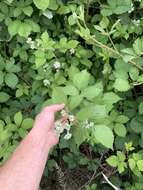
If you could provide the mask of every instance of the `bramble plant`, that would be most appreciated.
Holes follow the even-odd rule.
[[[60,137],[60,143],[55,149],[47,166],[47,170],[52,170],[59,159],[57,155],[61,152],[61,159],[70,170],[77,167],[84,167],[95,172],[99,173],[98,178],[85,185],[85,189],[113,189],[112,184],[119,189],[125,189],[138,190],[142,189],[143,183],[143,179],[142,175],[143,169],[143,85],[143,20],[142,14],[143,8],[143,0],[34,0],[0,0],[0,7],[0,107],[0,164],[3,164],[9,157],[17,146],[20,141],[28,132],[32,127],[33,119],[40,110],[45,106],[57,103],[66,103],[66,109],[61,112],[64,120],[55,122],[56,131]],[[105,174],[109,179],[111,183],[103,183],[103,175],[99,174]]]

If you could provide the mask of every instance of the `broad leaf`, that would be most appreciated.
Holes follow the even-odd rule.
[[[122,92],[127,91],[131,88],[130,87],[128,80],[120,79],[122,78],[117,78],[115,81],[114,86],[115,90],[116,88],[117,90]]]
[[[20,126],[22,122],[22,117],[23,119],[22,114],[21,112],[17,112],[14,117],[14,121],[17,126]]]
[[[73,79],[73,82],[76,87],[80,90],[81,90],[87,87],[90,79],[90,74],[85,70],[82,71],[76,74],[75,75]]]
[[[10,97],[7,93],[3,92],[0,92],[0,103],[2,103],[7,102]]]
[[[95,125],[95,130],[94,135],[98,142],[105,146],[105,147],[113,149],[111,148],[113,148],[114,136],[112,130],[108,127],[104,125]]]
[[[88,106],[86,107],[81,109],[77,114],[77,118],[82,121],[82,120],[89,119],[93,119],[100,120],[106,117],[107,116],[107,112],[105,106],[103,105],[97,105],[93,106]]]
[[[43,10],[43,11],[47,9],[49,5],[49,0],[33,0],[33,1],[37,8]]]
[[[62,92],[62,88],[58,87],[57,87],[53,89],[52,98],[53,103],[65,103],[66,105],[67,101],[67,98],[63,91]]]
[[[18,82],[18,78],[15,74],[11,73],[7,73],[5,76],[5,82],[9,87],[14,88],[16,87],[14,86],[16,86]]]

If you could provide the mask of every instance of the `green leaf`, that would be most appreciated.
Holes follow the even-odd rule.
[[[9,87],[14,88],[15,88],[16,84],[17,86],[18,80],[18,79],[16,75],[12,73],[7,73],[5,76],[5,82]]]
[[[19,17],[17,16],[21,15],[22,11],[21,8],[17,7],[18,8],[15,8],[13,12],[14,16],[15,17]]]
[[[25,7],[23,8],[23,12],[26,14],[24,15],[31,16],[33,12],[33,8],[30,6]]]
[[[38,68],[42,66],[46,61],[46,56],[44,51],[40,50],[36,50],[34,54],[35,54],[35,56],[36,68]]]
[[[132,170],[136,167],[136,163],[135,163],[134,159],[130,158],[128,161],[130,169]]]
[[[114,0],[116,1],[116,5],[115,6],[116,6],[114,10],[114,6],[113,7],[114,13],[117,14],[121,14],[126,12],[130,10],[131,10],[131,5],[132,1],[130,0],[125,0],[127,1],[121,0]],[[113,0],[107,0],[110,1],[110,5],[113,5]]]
[[[131,88],[130,87],[128,80],[120,79],[122,78],[118,78],[115,80],[114,87],[115,89],[122,92],[127,91]]]
[[[23,116],[22,118],[22,113],[21,112],[17,112],[14,116],[14,121],[17,126],[20,126],[22,122]]]
[[[138,69],[135,67],[131,67],[129,71],[129,74],[132,80],[136,81],[139,77],[139,69]]]
[[[73,133],[72,133],[75,140],[75,142],[77,145],[78,146],[79,146],[89,138],[89,134],[88,130],[80,126],[78,126],[73,129]]]
[[[118,123],[122,123],[123,124],[128,122],[129,118],[127,116],[123,115],[119,115],[116,119],[117,124]]]
[[[82,71],[76,74],[75,75],[73,79],[73,82],[76,87],[80,90],[81,90],[87,87],[89,83],[90,78],[90,74],[85,70]]]
[[[12,22],[10,22],[10,24],[8,26],[8,30],[11,36],[13,36],[17,34],[20,26],[21,25],[21,21],[20,20],[16,20]]]
[[[3,130],[0,134],[0,144],[5,143],[3,142],[7,141],[10,136],[10,134],[7,130]]]
[[[94,133],[95,137],[99,143],[100,143],[105,146],[105,147],[110,148],[112,149],[113,147],[114,137],[113,133],[111,129],[105,125],[95,125],[95,131]]]
[[[66,105],[67,102],[67,98],[62,89],[63,88],[57,87],[53,89],[52,98],[53,103],[65,103]]]
[[[75,96],[79,94],[78,90],[72,85],[68,85],[62,88],[62,89],[65,95],[68,95]]]
[[[131,120],[130,125],[131,129],[136,133],[140,133],[143,132],[143,120],[142,116],[137,116],[135,117]]]
[[[109,165],[113,167],[117,167],[118,163],[118,159],[117,156],[113,155],[114,156],[110,156],[110,157],[106,159],[106,161]]]
[[[88,106],[84,108],[81,109],[77,114],[77,118],[82,121],[86,119],[91,119],[100,120],[106,117],[107,115],[106,107],[103,105],[97,105],[93,106]]]
[[[98,83],[92,86],[90,86],[83,90],[81,94],[82,96],[87,98],[87,99],[91,100],[96,97],[102,94],[103,90],[103,84],[102,83]]]
[[[117,151],[117,155],[119,162],[124,162],[126,158],[125,154],[123,152],[119,151]]]
[[[24,22],[27,24],[30,26],[31,26],[31,31],[36,32],[40,32],[40,29],[39,24],[30,19],[28,19]]]
[[[25,118],[27,119],[24,119],[21,126],[22,128],[28,130],[26,129],[31,129],[33,125],[33,121],[34,123],[33,119],[29,118]]]
[[[71,14],[68,18],[68,22],[70,26],[71,24],[71,26],[75,24],[76,24],[77,20],[77,18],[76,18],[72,15]]]
[[[102,15],[107,16],[114,14],[122,14],[130,10],[131,10],[132,6],[131,8],[131,0],[125,0],[127,1],[121,0],[107,0],[108,4],[108,5],[103,6],[102,12],[101,10]]]
[[[17,90],[16,91],[16,96],[17,98],[22,96],[23,94],[23,89],[21,88]]]
[[[114,128],[115,133],[119,136],[121,137],[125,137],[127,132],[127,131],[124,125],[120,124],[117,123]]]
[[[37,0],[33,0],[34,3],[37,8],[43,10],[43,11],[47,9],[49,5],[49,2],[51,1],[47,0],[39,0],[41,1]]]
[[[106,92],[108,93],[104,93],[103,100],[104,103],[111,104],[111,105],[118,102],[120,99],[121,101],[121,98],[113,92]]]
[[[127,164],[124,162],[119,162],[118,167],[119,174],[120,173],[124,172],[126,167],[127,167]]]
[[[69,98],[69,109],[72,110],[79,106],[80,105],[82,100],[83,100],[82,96],[78,95],[77,96],[73,96]]]
[[[23,139],[27,134],[28,133],[25,129],[21,128],[18,130],[18,132],[19,136]]]
[[[0,72],[0,85],[2,85],[4,80],[4,74],[1,70]]]
[[[0,103],[3,103],[8,101],[10,97],[7,93],[3,92],[0,92]]]
[[[139,114],[142,115],[143,115],[143,103],[142,101],[139,105]]]
[[[53,1],[50,0],[49,3],[48,9],[55,10],[59,7],[58,6],[57,0],[51,0]]]
[[[134,43],[133,46],[133,48],[136,54],[138,55],[142,55],[143,53],[143,38],[137,38]]]
[[[143,171],[143,160],[138,160],[137,162],[137,166],[139,170],[139,171]]]
[[[6,64],[5,68],[7,72],[13,73],[11,72],[15,73],[19,72],[21,70],[19,65],[15,65],[14,63],[10,63]]]
[[[20,24],[18,30],[18,34],[23,37],[26,37],[27,38],[30,34],[32,30],[31,24],[30,26],[29,24],[23,22],[23,23]]]
[[[69,49],[72,48],[76,48],[79,43],[77,40],[70,40],[67,45]]]

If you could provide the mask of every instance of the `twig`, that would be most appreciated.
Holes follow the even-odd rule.
[[[109,52],[117,56],[118,56],[118,57],[123,59],[124,57],[116,48],[115,46],[115,49],[109,47],[96,39],[95,36],[91,36],[91,35],[89,36],[80,36],[83,38],[93,44],[101,48],[101,49],[105,49]],[[137,64],[137,63],[132,60],[129,60],[128,63],[134,66],[139,69],[139,70],[143,72],[143,68],[138,65]],[[77,24],[79,27],[80,28],[82,27],[79,21],[80,20],[77,20]],[[85,20],[84,23],[83,22],[85,29],[88,29],[89,30],[87,26],[86,25]],[[112,40],[110,37],[109,39],[112,41]]]
[[[111,183],[108,179],[106,175],[102,172],[102,174],[106,182],[115,190],[122,190],[120,189]]]
[[[122,55],[117,51],[109,47],[104,44],[103,44],[96,39],[92,36],[91,38],[90,36],[90,40],[96,43],[95,45],[103,49],[105,49],[110,52],[114,54],[123,59],[123,55]],[[139,70],[143,72],[143,68],[136,64],[134,61],[130,60],[129,59],[128,63],[134,66],[139,69]]]
[[[90,184],[91,184],[92,181],[100,175],[103,173],[99,172],[95,177],[96,171],[97,170],[95,170],[92,176],[88,182],[87,182],[77,190],[81,190],[86,186]]]

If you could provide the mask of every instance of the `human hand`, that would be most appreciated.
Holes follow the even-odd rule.
[[[53,146],[58,143],[59,138],[57,134],[56,135],[54,127],[55,119],[55,113],[63,109],[65,105],[63,104],[56,104],[58,105],[54,105],[46,107],[38,114],[35,120],[34,127],[42,128],[46,129],[43,131],[46,132],[48,136],[49,141],[51,146]]]

